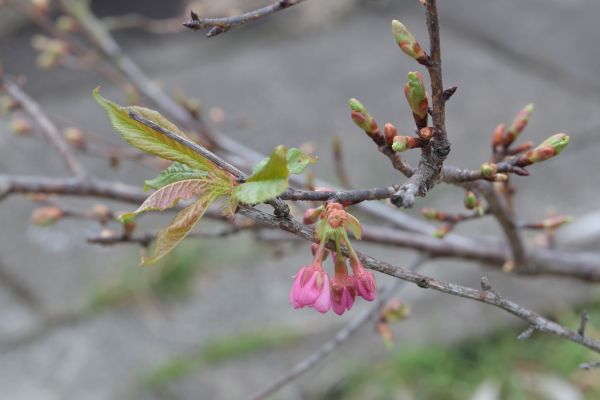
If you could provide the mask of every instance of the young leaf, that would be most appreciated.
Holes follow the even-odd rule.
[[[295,174],[301,174],[308,165],[317,161],[317,158],[308,155],[304,153],[298,148],[290,148],[287,152],[286,157],[288,169],[290,173]]]
[[[192,168],[203,170],[212,171],[218,174],[226,174],[217,168],[214,164],[183,145],[159,133],[130,117],[128,113],[133,112],[181,136],[186,137],[177,127],[157,112],[146,108],[134,106],[128,107],[122,107],[102,97],[99,93],[99,86],[93,92],[95,99],[107,112],[111,120],[114,129],[131,145],[143,151],[165,159],[179,162],[187,165]]]
[[[206,191],[210,181],[203,179],[192,179],[190,180],[185,180],[172,183],[163,187],[148,197],[134,212],[124,214],[120,216],[121,221],[131,221],[132,218],[143,212],[152,211],[163,211],[176,205],[181,200],[186,200],[200,195]]]
[[[343,227],[348,231],[352,232],[353,236],[357,239],[360,240],[362,236],[362,226],[356,217],[348,213],[347,216],[347,220],[344,224]]]
[[[242,184],[234,188],[233,193],[236,198],[241,202],[245,204],[257,204],[275,198],[287,189],[289,173],[286,158],[286,146],[277,146],[266,162],[261,162],[250,177]]]
[[[207,177],[207,172],[193,169],[184,164],[173,162],[170,166],[165,169],[155,178],[145,181],[144,190],[153,189],[157,190],[167,185],[178,181],[203,178]]]
[[[152,257],[142,258],[142,264],[146,265],[154,263],[167,254],[179,244],[187,235],[194,226],[202,217],[210,205],[220,195],[210,192],[192,204],[180,211],[171,222],[169,226],[158,233]]]

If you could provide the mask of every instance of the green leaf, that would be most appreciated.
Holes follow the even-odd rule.
[[[352,232],[353,236],[357,239],[360,240],[362,236],[362,227],[358,219],[349,213],[347,213],[347,220],[344,224],[343,227],[348,231]]]
[[[287,152],[286,157],[288,169],[290,173],[295,174],[301,174],[308,165],[317,161],[317,158],[308,155],[304,153],[298,148],[290,148]]]
[[[286,159],[286,146],[277,146],[266,162],[261,161],[251,176],[242,184],[233,189],[233,195],[241,202],[245,204],[257,204],[277,197],[287,189],[288,183],[289,172]]]
[[[124,214],[119,217],[122,222],[126,222],[130,221],[136,216],[141,213],[149,211],[163,211],[176,205],[181,200],[186,200],[206,192],[210,182],[206,179],[192,179],[190,180],[185,180],[172,183],[163,187],[148,197],[134,212]]]
[[[146,258],[142,258],[142,264],[146,265],[154,263],[172,250],[184,239],[194,226],[202,217],[208,208],[220,195],[214,192],[209,192],[195,202],[182,210],[176,215],[167,228],[160,231],[157,236],[152,256]]]
[[[170,160],[185,164],[192,168],[210,171],[216,174],[225,175],[226,173],[218,168],[211,162],[183,145],[159,133],[130,117],[128,113],[133,112],[180,136],[186,136],[173,124],[156,111],[137,106],[123,107],[104,98],[99,93],[99,86],[93,92],[95,99],[107,112],[111,120],[114,129],[131,145],[145,152]]]
[[[167,185],[178,181],[203,178],[207,177],[207,172],[191,168],[184,164],[173,162],[170,166],[165,169],[155,178],[145,181],[144,190],[153,189],[157,190]]]

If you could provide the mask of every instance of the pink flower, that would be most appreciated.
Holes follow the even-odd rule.
[[[356,295],[355,282],[353,278],[348,275],[347,267],[343,257],[334,252],[333,256],[335,261],[335,275],[331,282],[331,307],[336,314],[341,315],[347,310],[350,310],[354,303]]]
[[[364,269],[364,268],[356,256],[351,257],[351,263],[353,270],[355,285],[357,291],[359,296],[363,297],[366,301],[373,301],[376,297],[377,292],[375,279],[372,272]]]
[[[329,277],[319,264],[303,267],[297,273],[290,292],[290,303],[295,309],[302,308],[306,306],[311,307],[322,313],[328,312],[331,304],[330,295],[330,286]]]
[[[306,306],[311,307],[322,313],[327,312],[331,306],[330,289],[330,284],[329,277],[322,267],[322,261],[326,251],[323,243],[316,250],[312,265],[300,268],[296,276],[290,292],[289,299],[290,303],[295,309],[302,308]]]

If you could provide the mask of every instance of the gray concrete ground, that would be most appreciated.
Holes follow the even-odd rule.
[[[44,330],[32,340],[0,349],[0,385],[4,399],[64,399],[167,398],[236,399],[264,386],[321,343],[355,314],[355,310],[341,318],[307,311],[292,311],[287,303],[290,275],[310,258],[306,246],[286,251],[285,258],[273,258],[269,247],[255,244],[245,235],[230,240],[199,243],[198,262],[202,269],[193,282],[191,296],[162,305],[144,299]],[[419,38],[425,38],[423,15],[415,2],[369,2],[351,7],[342,0],[331,1],[337,8],[331,23],[314,22],[315,0],[308,11],[290,10],[266,21],[209,40],[190,32],[159,38],[140,35],[120,35],[123,45],[144,70],[170,88],[181,87],[201,100],[205,107],[222,106],[232,121],[222,127],[242,142],[266,153],[277,143],[296,146],[310,140],[318,144],[319,162],[313,169],[322,178],[334,179],[328,148],[332,132],[343,134],[349,173],[355,185],[371,187],[396,181],[397,175],[348,119],[347,98],[360,97],[380,122],[393,121],[402,132],[411,127],[401,88],[407,71],[417,68],[395,46],[388,27],[392,18],[402,19]],[[549,208],[578,217],[596,208],[600,177],[590,172],[597,168],[600,86],[597,76],[600,56],[596,23],[600,6],[595,0],[505,0],[492,2],[440,0],[445,81],[460,88],[448,106],[448,129],[453,145],[449,163],[474,168],[487,158],[491,131],[498,122],[509,122],[517,110],[530,101],[537,107],[525,138],[537,141],[564,130],[572,135],[572,144],[558,159],[531,169],[532,177],[519,179],[518,213],[530,220],[543,217]],[[92,290],[118,280],[124,270],[137,268],[137,249],[125,247],[105,249],[86,245],[84,237],[99,230],[93,223],[65,222],[48,229],[28,226],[31,203],[15,196],[0,206],[1,229],[0,258],[2,268],[33,291],[50,313],[64,313],[84,305]],[[0,39],[0,53],[6,72],[23,72],[30,78],[27,88],[49,111],[102,134],[112,135],[108,122],[91,97],[91,89],[102,82],[105,97],[122,99],[116,90],[93,74],[59,71],[42,74],[32,69],[34,57],[28,47],[29,31]],[[397,329],[399,343],[452,341],[516,322],[510,316],[482,305],[407,287],[399,295],[413,306],[413,317]],[[218,337],[261,329],[296,329],[308,336],[279,348],[198,371],[168,387],[168,392],[155,393],[139,390],[138,377],[176,355],[188,353]],[[553,279],[518,279],[460,263],[437,262],[426,267],[427,274],[475,286],[483,272],[489,275],[496,288],[516,301],[540,310],[585,298],[591,289],[583,284]],[[299,399],[339,378],[342,364],[364,363],[386,352],[368,326],[334,357],[283,391],[276,398]],[[4,173],[63,175],[63,168],[45,142],[13,138],[0,124],[0,170]],[[0,338],[17,338],[42,323],[39,313],[0,282]],[[437,187],[409,213],[416,215],[422,205],[459,210],[462,194],[452,187]],[[132,163],[116,172],[97,160],[85,161],[100,177],[138,183],[150,174]],[[404,266],[411,259],[410,252],[357,245],[377,256]],[[499,234],[493,223],[478,223],[460,229],[469,234]]]

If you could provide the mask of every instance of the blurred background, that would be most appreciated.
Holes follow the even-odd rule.
[[[282,240],[279,234],[242,233],[223,239],[190,239],[156,267],[138,268],[139,248],[134,245],[99,246],[88,244],[85,237],[97,235],[103,228],[95,221],[65,220],[46,228],[29,224],[34,203],[15,195],[0,203],[0,398],[17,399],[238,399],[262,389],[322,344],[369,304],[360,303],[342,317],[307,310],[293,311],[287,301],[292,274],[311,259],[308,243]],[[92,1],[92,9],[103,18],[133,13],[171,21],[169,33],[160,35],[136,29],[115,29],[115,38],[139,66],[169,92],[180,90],[199,101],[212,126],[264,154],[280,143],[297,147],[310,144],[320,161],[311,168],[318,177],[336,183],[331,147],[332,135],[340,135],[349,178],[355,187],[374,187],[398,182],[398,174],[348,118],[348,98],[357,96],[382,124],[388,120],[407,133],[413,124],[402,90],[408,72],[418,67],[399,52],[390,32],[391,19],[400,19],[425,43],[424,13],[416,0],[313,0],[208,40],[201,32],[176,29],[190,4],[185,1]],[[560,247],[598,249],[600,178],[598,174],[600,83],[599,2],[592,0],[439,0],[445,84],[460,87],[446,108],[452,149],[448,163],[474,169],[489,158],[491,132],[499,122],[510,122],[518,110],[532,101],[537,109],[522,139],[538,142],[558,131],[571,134],[571,145],[558,159],[531,168],[532,176],[517,179],[516,211],[521,220],[538,221],[554,211],[576,219],[558,234]],[[411,317],[393,326],[395,346],[388,350],[370,322],[329,358],[275,395],[273,399],[600,399],[600,370],[580,371],[576,366],[595,357],[585,349],[538,333],[524,342],[515,338],[526,326],[501,310],[408,286],[396,296],[411,309]],[[27,77],[25,88],[61,126],[80,126],[119,145],[106,117],[90,94],[100,84],[106,97],[125,104],[126,96],[109,81],[91,71],[67,69],[39,70],[30,40],[40,29],[0,4],[0,61],[6,74]],[[426,263],[423,273],[476,288],[483,273],[508,298],[575,327],[582,308],[591,310],[590,336],[600,329],[600,293],[594,286],[566,279],[510,276],[473,263],[438,261]],[[64,176],[62,162],[43,139],[11,134],[8,117],[0,118],[0,170],[1,174]],[[156,172],[127,160],[115,168],[103,159],[83,156],[84,164],[100,178],[141,185]],[[407,213],[418,217],[423,206],[459,213],[464,192],[452,186],[438,186]],[[205,1],[193,3],[200,15],[228,16],[266,4],[270,1]],[[357,249],[399,265],[408,265],[415,255],[412,251],[358,244]],[[499,228],[490,219],[459,226],[460,234],[500,237]],[[141,228],[155,229],[165,225],[170,216],[142,217]],[[99,201],[67,198],[65,203],[85,210]],[[131,204],[103,202],[116,210],[131,210]],[[210,229],[215,223],[204,219],[197,229]],[[377,276],[381,288],[390,281]]]

